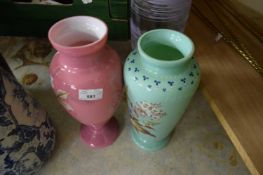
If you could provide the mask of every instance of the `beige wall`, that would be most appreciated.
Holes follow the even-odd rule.
[[[249,7],[254,10],[263,15],[263,0],[236,0],[238,1]]]

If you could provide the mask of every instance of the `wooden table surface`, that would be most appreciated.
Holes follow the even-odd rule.
[[[252,174],[263,174],[263,77],[252,68],[238,53],[222,40],[216,42],[215,39],[217,34],[214,32],[207,26],[196,16],[193,13],[189,20],[189,24],[186,32],[194,42],[196,47],[196,56],[201,68],[201,86],[213,110],[226,131],[231,140],[237,149],[248,168]],[[263,53],[260,49],[259,52]]]

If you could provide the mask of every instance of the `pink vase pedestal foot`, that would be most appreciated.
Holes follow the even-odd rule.
[[[119,134],[119,128],[117,120],[113,117],[105,124],[105,125],[100,128],[93,127],[81,124],[80,134],[81,138],[89,147],[96,148],[103,148],[112,144],[117,138]]]

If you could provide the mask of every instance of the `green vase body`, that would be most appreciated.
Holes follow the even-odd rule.
[[[171,133],[182,116],[198,87],[200,79],[200,74],[199,67],[196,61],[193,57],[194,50],[194,46],[191,40],[185,35],[177,31],[165,29],[158,29],[156,30],[152,30],[142,35],[138,41],[138,48],[130,53],[126,60],[124,68],[124,77],[127,89],[129,111],[132,127],[131,131],[134,142],[140,147],[146,150],[150,150],[154,151],[160,149],[166,145],[169,140]]]

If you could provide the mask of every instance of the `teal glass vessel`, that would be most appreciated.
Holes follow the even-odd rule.
[[[124,77],[127,90],[130,119],[132,126],[131,132],[134,142],[140,147],[144,149],[153,151],[161,149],[166,145],[175,126],[182,116],[198,87],[200,79],[200,73],[198,64],[193,56],[194,50],[193,42],[185,35],[177,31],[166,29],[156,29],[144,33],[139,39],[137,44],[138,46],[136,50],[132,51],[126,60],[124,68]]]

